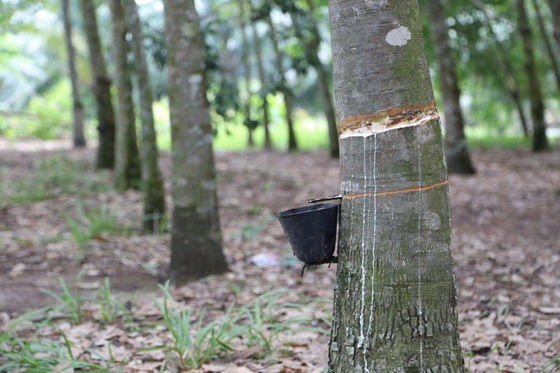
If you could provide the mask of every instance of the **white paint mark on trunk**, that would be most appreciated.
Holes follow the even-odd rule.
[[[401,47],[407,44],[411,38],[411,34],[408,28],[404,26],[400,26],[397,28],[392,30],[386,35],[385,40],[389,45]]]

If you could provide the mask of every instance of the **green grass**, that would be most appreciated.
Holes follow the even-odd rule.
[[[70,232],[80,249],[83,249],[90,240],[101,237],[104,234],[112,234],[125,233],[129,230],[127,228],[118,224],[117,218],[115,213],[109,206],[104,204],[91,208],[85,208],[80,202],[76,207],[76,211],[73,216],[67,215],[64,216]]]
[[[33,166],[32,172],[22,178],[12,179],[8,169],[0,169],[0,206],[12,204],[19,204],[39,201],[51,198],[60,194],[85,195],[89,193],[111,190],[111,184],[104,179],[101,174],[93,172],[93,166],[81,161],[71,159],[60,153],[49,157],[37,160]]]
[[[152,336],[154,325],[162,325],[168,336],[164,345],[149,345],[134,351],[138,353],[155,350],[161,350],[167,353],[163,369],[189,369],[198,368],[216,357],[242,348],[257,347],[252,358],[278,359],[274,352],[282,354],[281,347],[277,343],[281,334],[286,335],[299,330],[312,330],[325,334],[330,324],[328,312],[321,309],[321,302],[316,299],[311,302],[303,299],[301,303],[289,303],[282,299],[292,291],[285,289],[277,289],[264,294],[243,305],[233,303],[221,317],[210,318],[206,312],[195,313],[189,307],[175,301],[167,283],[160,287],[163,295],[162,299],[156,301],[161,313],[162,322],[150,323],[148,333]],[[110,354],[109,359],[104,359],[95,349],[88,349],[89,356],[98,358],[93,360],[83,356],[76,356],[71,349],[76,341],[71,340],[57,326],[59,322],[77,324],[93,318],[99,322],[120,325],[133,322],[136,316],[112,295],[108,278],[95,295],[82,297],[62,279],[60,292],[44,291],[55,299],[56,304],[29,312],[15,319],[0,332],[0,371],[19,371],[38,372],[83,370],[94,372],[117,372],[126,362],[120,361]],[[302,309],[299,317],[286,317],[287,309]],[[59,333],[51,333],[48,338],[40,332],[46,328],[54,328]],[[136,324],[135,330],[140,333],[149,325]],[[94,315],[84,312],[91,309],[91,304],[97,304]]]

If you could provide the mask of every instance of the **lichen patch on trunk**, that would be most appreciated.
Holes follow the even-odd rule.
[[[385,39],[387,43],[393,46],[397,46],[401,47],[407,44],[411,38],[411,34],[408,28],[404,26],[400,26],[392,30],[386,35]]]
[[[439,119],[439,115],[433,101],[426,104],[418,105],[412,105],[401,107],[387,109],[371,114],[349,116],[341,121],[339,128],[341,139],[349,137],[367,137],[373,134],[387,131],[399,128],[422,125],[430,122]]]

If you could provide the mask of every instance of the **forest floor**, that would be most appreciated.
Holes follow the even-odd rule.
[[[170,318],[164,319],[160,307],[163,292],[156,284],[164,282],[168,261],[169,232],[151,236],[140,234],[141,193],[133,191],[119,194],[111,189],[109,172],[93,173],[93,150],[60,150],[61,143],[10,143],[0,141],[0,334],[0,347],[14,353],[0,358],[0,365],[17,361],[27,340],[64,342],[67,337],[72,353],[47,351],[38,357],[59,353],[72,360],[112,366],[111,371],[142,372],[179,370],[173,349]],[[301,265],[295,261],[273,212],[305,204],[308,199],[338,194],[338,162],[320,151],[295,154],[247,152],[217,154],[221,219],[226,254],[231,272],[170,290],[177,304],[169,303],[171,318],[180,314],[172,309],[186,307],[201,324],[191,331],[203,336],[204,325],[220,319],[244,325],[246,335],[232,337],[228,344],[234,352],[217,349],[219,357],[206,360],[196,372],[244,373],[249,372],[322,372],[326,366],[331,305],[336,266],[313,269],[300,278]],[[470,372],[550,372],[560,370],[560,150],[535,155],[525,150],[477,150],[473,153],[477,176],[450,176],[461,341]],[[7,327],[24,311],[54,303],[59,306],[31,315],[14,330]],[[81,304],[73,292],[60,290],[59,277],[80,293]],[[161,162],[169,181],[169,159],[166,155]],[[112,289],[110,295],[103,280],[110,277]],[[41,289],[51,289],[50,296]]]

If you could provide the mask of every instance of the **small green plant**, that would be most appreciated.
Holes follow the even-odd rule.
[[[551,359],[542,366],[541,371],[543,373],[549,373],[560,372],[560,355],[557,355]]]
[[[72,353],[71,344],[65,334],[59,330],[63,341],[52,341],[48,340],[34,341],[21,339],[14,336],[8,341],[0,346],[0,354],[5,362],[0,368],[2,372],[15,370],[29,372],[72,372],[76,370],[92,372],[110,372],[107,368],[99,365],[77,359]]]
[[[85,246],[91,239],[99,237],[106,233],[119,233],[126,232],[126,228],[119,225],[115,213],[106,205],[102,205],[99,207],[91,209],[85,209],[82,204],[77,204],[75,217],[64,216],[71,234],[80,249],[83,249]]]
[[[61,311],[66,312],[71,321],[75,323],[80,323],[84,315],[82,308],[82,300],[80,295],[78,291],[76,290],[73,292],[70,290],[66,282],[63,278],[58,278],[61,286],[61,293],[59,294],[47,289],[42,289],[41,291],[49,295],[55,299],[57,303],[53,308],[54,311]]]
[[[163,301],[157,303],[163,315],[164,323],[171,336],[171,344],[167,346],[156,346],[145,350],[164,349],[174,354],[182,369],[195,369],[201,367],[203,363],[222,352],[228,351],[232,351],[231,342],[237,335],[230,313],[222,318],[213,321],[205,325],[203,323],[204,315],[200,315],[195,325],[192,319],[192,311],[189,309],[180,309],[169,290],[169,282],[160,287],[163,292]]]
[[[122,312],[124,315],[125,308],[124,304],[120,303],[111,293],[111,285],[109,277],[105,277],[104,282],[99,288],[96,297],[96,302],[99,307],[100,311],[100,317],[102,321],[107,322],[113,322]]]
[[[264,353],[271,351],[274,341],[278,338],[280,333],[293,330],[296,324],[304,323],[309,320],[302,318],[291,318],[283,320],[280,319],[280,309],[285,308],[293,308],[293,304],[289,303],[282,303],[279,298],[289,290],[283,289],[278,289],[266,293],[254,299],[245,306],[239,308],[236,318],[236,323],[243,328],[243,332],[239,337],[246,338],[248,346],[260,346]]]

